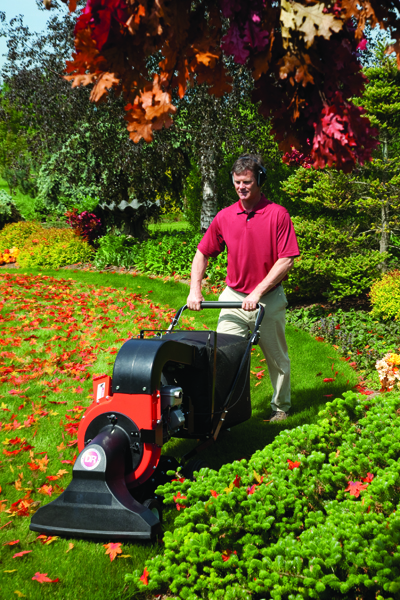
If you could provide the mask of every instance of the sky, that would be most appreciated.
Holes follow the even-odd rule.
[[[15,16],[22,14],[24,18],[24,24],[27,25],[32,32],[40,32],[44,30],[48,19],[51,15],[51,12],[47,10],[41,10],[38,8],[35,0],[0,0],[0,11],[5,12],[6,16],[6,21],[8,22]],[[4,55],[6,51],[6,42],[4,37],[0,37],[0,70],[4,62]]]

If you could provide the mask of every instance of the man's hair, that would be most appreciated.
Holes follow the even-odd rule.
[[[260,166],[264,168],[263,160],[261,155],[255,154],[247,154],[238,158],[234,163],[232,167],[231,173],[238,175],[248,170],[252,171],[257,181],[260,168]]]

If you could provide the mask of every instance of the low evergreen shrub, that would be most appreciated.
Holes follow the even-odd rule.
[[[393,319],[400,320],[400,270],[395,270],[386,274],[372,285],[370,292],[370,299],[372,306],[372,314],[376,317],[386,320]]]
[[[354,600],[374,598],[395,600],[400,592],[400,515],[397,511],[400,495],[400,394],[391,393],[368,399],[349,391],[329,404],[320,414],[318,422],[283,431],[270,445],[254,454],[252,458],[225,465],[218,472],[203,468],[192,481],[179,477],[157,490],[164,495],[166,504],[175,505],[178,510],[173,529],[164,535],[164,551],[147,562],[145,571],[125,575],[136,590],[157,593],[169,591],[173,596],[187,600],[205,599],[300,600],[309,598]]]

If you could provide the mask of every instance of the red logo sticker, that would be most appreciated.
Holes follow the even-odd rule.
[[[100,453],[95,449],[89,449],[84,452],[84,453],[81,458],[81,463],[84,468],[88,470],[91,470],[97,467],[100,462],[101,458]]]

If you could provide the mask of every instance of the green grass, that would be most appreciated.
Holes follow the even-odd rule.
[[[28,195],[24,195],[17,189],[16,195],[12,196],[18,209],[25,220],[31,220],[35,219],[33,207],[34,200]],[[9,194],[9,189],[8,185],[6,181],[0,177],[0,189],[3,190]]]
[[[65,600],[101,599],[122,600],[131,596],[123,575],[142,568],[146,559],[161,551],[157,543],[123,543],[123,554],[130,556],[110,561],[101,543],[58,539],[47,546],[36,540],[37,534],[29,531],[29,517],[10,515],[4,511],[31,490],[31,499],[44,503],[53,499],[36,492],[45,483],[66,487],[70,479],[71,466],[60,461],[72,459],[77,446],[68,447],[75,437],[67,435],[65,414],[81,416],[81,407],[90,404],[91,373],[111,372],[116,350],[121,346],[121,340],[141,328],[150,328],[149,315],[153,311],[162,326],[166,324],[166,307],[177,309],[186,302],[188,287],[182,284],[139,276],[64,270],[50,271],[8,269],[0,271],[1,298],[7,298],[0,313],[5,319],[1,325],[0,364],[27,371],[12,376],[13,381],[3,381],[0,393],[1,448],[0,483],[4,510],[0,515],[0,568],[2,575],[2,598],[14,598],[16,590],[31,600],[53,597]],[[287,336],[292,365],[292,414],[285,423],[270,424],[264,421],[268,413],[272,390],[267,375],[257,387],[258,379],[251,377],[253,416],[222,436],[216,445],[200,456],[216,469],[233,460],[250,457],[253,452],[271,442],[282,429],[292,428],[315,419],[318,411],[326,402],[358,383],[356,374],[329,345],[316,341],[304,332],[288,326]],[[215,327],[219,311],[210,310],[199,313],[184,312],[184,322],[199,329]],[[174,438],[163,448],[163,452],[180,458],[196,442]],[[3,453],[19,447],[8,441],[18,437],[34,447],[30,458],[29,451],[10,456]],[[74,377],[74,371],[66,372],[62,368],[71,360],[86,361],[86,369]],[[47,471],[30,470],[26,462],[43,458],[46,452],[49,460]],[[52,579],[59,578],[60,582],[41,584],[31,579],[36,572],[45,573]],[[16,421],[24,424],[31,413],[35,418],[34,425],[10,430],[4,429]],[[252,371],[263,357],[257,347],[252,354]],[[46,477],[57,473],[62,468],[69,472],[56,481],[50,483]],[[20,279],[20,284],[4,287],[7,275]],[[171,527],[176,513],[175,508],[166,514],[166,526]],[[61,354],[75,349],[81,353],[62,359]],[[23,550],[31,550],[29,554],[13,559],[12,555]],[[337,370],[338,375],[333,382],[324,383],[323,378],[333,377]],[[40,377],[34,377],[34,369],[40,364]],[[18,539],[18,544],[11,546],[1,544]],[[135,303],[135,309],[129,310],[127,301]],[[14,483],[21,480],[21,489],[17,490]],[[75,546],[67,553],[71,541]],[[99,328],[105,324],[111,326],[106,329]],[[150,303],[157,305],[159,309],[152,308]],[[20,346],[13,345],[21,338]]]

